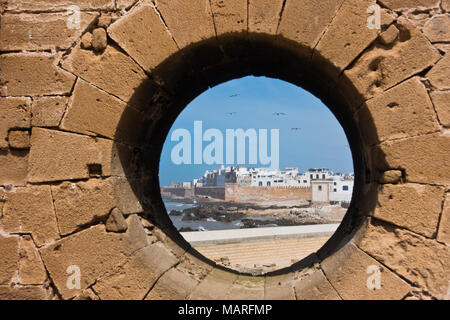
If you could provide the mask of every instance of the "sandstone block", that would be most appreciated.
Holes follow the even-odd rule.
[[[373,215],[377,218],[405,228],[428,237],[432,237],[435,233],[437,229],[441,211],[441,207],[445,191],[444,188],[409,183],[401,185],[386,185],[380,186],[380,190],[378,194],[377,207]]]
[[[135,9],[130,13],[113,23],[108,29],[108,35],[122,47],[134,60],[138,62],[141,67],[148,71],[154,69],[166,59],[177,51],[177,46],[163,24],[154,7],[144,4]]]
[[[93,36],[92,41],[92,46],[95,51],[100,52],[104,51],[106,49],[107,45],[107,36],[106,32],[104,28],[97,28],[93,30],[92,35]]]
[[[168,271],[157,281],[155,285],[150,292],[146,297],[146,300],[182,300],[186,299],[193,290],[198,283],[194,278],[183,272],[175,268],[173,268]]]
[[[66,235],[72,233],[82,227],[89,224],[106,219],[112,209],[115,205],[115,197],[112,184],[109,180],[95,179],[91,179],[87,181],[75,183],[65,182],[57,186],[52,186],[52,191],[56,216],[61,234]]]
[[[450,11],[450,0],[442,0],[441,5],[444,10],[448,12]]]
[[[430,81],[432,85],[441,90],[450,89],[450,76],[449,78],[450,70],[450,55],[447,54],[427,73],[427,77]]]
[[[164,245],[158,242],[140,250],[124,265],[114,270],[109,274],[97,281],[94,286],[94,290],[102,300],[138,299],[142,300],[159,277],[176,264],[177,260],[165,247]]]
[[[374,29],[369,29],[366,24],[368,18],[367,9],[376,2],[372,0],[350,0],[343,3],[336,15],[315,49],[313,56],[313,61],[320,63],[325,63],[324,68],[329,75],[335,78],[366,48],[377,38],[380,30]],[[382,11],[382,24],[388,24],[392,21],[391,17]]]
[[[360,235],[357,244],[360,248],[398,274],[418,287],[423,288],[435,297],[442,300],[448,293],[450,267],[448,263],[450,256],[450,248],[437,242],[412,233],[411,232],[373,221],[373,222],[360,230]]]
[[[97,280],[118,266],[122,265],[138,250],[142,249],[145,245],[141,242],[135,242],[137,232],[146,234],[141,225],[140,229],[130,227],[126,234],[107,233],[103,225],[98,225],[64,238],[50,245],[40,249],[41,255],[45,265],[58,290],[65,300],[78,295]],[[67,285],[67,281],[71,274],[66,273],[68,266],[78,266],[80,271],[81,289],[70,289]]]
[[[37,245],[40,246],[51,242],[59,238],[59,236],[56,219],[53,209],[53,203],[50,188],[49,186],[32,186],[34,187],[18,188],[13,192],[6,193],[4,197],[5,201],[3,212],[3,216],[0,220],[0,225],[3,230],[10,233],[31,233]]]
[[[98,27],[102,28],[106,28],[110,25],[112,21],[112,17],[109,15],[105,14],[101,14],[98,20],[97,25]]]
[[[31,237],[27,235],[21,237],[19,244],[19,253],[20,257],[19,262],[19,277],[21,285],[36,285],[43,284],[47,278],[46,270],[45,269],[42,260],[36,247]]]
[[[264,300],[295,300],[296,298],[293,285],[293,276],[291,273],[290,275],[270,276],[266,276],[265,287]]]
[[[248,31],[251,33],[262,33],[266,34],[275,35],[277,31],[277,28],[279,23],[283,2],[282,0],[271,1],[257,0],[250,0],[248,6]]]
[[[7,10],[18,11],[48,11],[65,10],[74,4],[74,2],[70,0],[9,0],[7,6]],[[94,10],[101,9],[105,10],[114,8],[114,0],[77,0],[76,5],[82,10]]]
[[[234,282],[238,278],[236,274],[218,269],[213,269],[206,277],[194,290],[190,295],[188,299],[197,300],[217,300],[224,299]]]
[[[80,46],[82,49],[88,49],[86,50],[92,49],[92,46],[93,36],[91,32],[87,32],[81,37],[81,41]]]
[[[66,11],[61,13],[20,14],[6,14],[2,16],[0,32],[0,50],[10,51],[17,50],[34,50],[67,49],[80,37],[82,33],[96,18],[97,14],[85,13],[80,13],[80,27],[77,29],[71,29],[67,27],[69,15]]]
[[[325,31],[343,2],[342,0],[327,0],[314,3],[310,1],[300,0],[302,1],[287,1],[281,19],[278,32],[280,36],[298,43],[302,46],[301,50],[309,57],[312,51]]]
[[[389,45],[396,41],[399,35],[399,31],[397,27],[394,25],[390,25],[387,30],[381,33],[379,37],[380,38],[380,42],[384,45]]]
[[[379,179],[379,183],[384,184],[396,184],[402,181],[402,178],[403,174],[401,170],[387,170],[389,171],[384,171],[381,175]]]
[[[265,282],[264,277],[255,277],[249,276],[239,275],[235,282],[234,282],[227,295],[225,299],[230,300],[262,300],[264,297],[264,284]]]
[[[13,149],[29,149],[30,147],[30,135],[28,131],[16,130],[11,130],[8,137],[9,147]]]
[[[314,270],[305,275],[300,279],[294,282],[294,287],[296,294],[297,300],[341,300],[341,299],[336,291],[331,285],[329,281],[326,278],[321,270]]]
[[[30,166],[28,178],[32,182],[57,181],[89,178],[89,172],[88,165],[94,164],[101,165],[103,177],[110,175],[110,161],[112,146],[112,141],[96,138],[96,139],[80,135],[39,128],[33,128],[31,137]],[[50,162],[46,161],[49,157],[53,160]]]
[[[119,232],[124,232],[127,230],[128,226],[124,217],[122,213],[119,209],[115,208],[113,209],[112,209],[110,214],[105,224],[106,228],[107,231],[112,232],[116,232],[121,233]]]
[[[33,103],[31,107],[32,117],[31,122],[32,126],[43,127],[57,127],[60,123],[63,115],[67,106],[68,98],[63,96],[59,97],[43,97],[34,99]]]
[[[450,42],[450,14],[444,15],[437,15],[428,20],[424,27],[424,32],[425,34],[431,42]]]
[[[440,91],[435,91],[431,93],[431,97],[435,108],[437,112],[440,123],[445,127],[449,128],[450,126],[450,91],[438,92]]]
[[[42,286],[31,286],[19,287],[1,286],[0,284],[0,300],[46,300],[51,298],[49,291]]]
[[[183,48],[191,44],[208,39],[215,38],[215,33],[211,9],[209,1],[187,0],[156,0],[156,7],[161,14],[170,31],[179,47]]]
[[[0,98],[0,149],[4,149],[8,148],[8,143],[7,139],[9,130],[13,128],[21,128],[25,129],[30,128],[31,116],[31,100],[28,98]]]
[[[9,285],[18,268],[19,254],[19,237],[16,236],[12,237],[6,237],[0,236],[0,251],[2,254],[2,259],[0,259],[0,285]]]
[[[342,298],[348,300],[362,299],[377,300],[401,300],[410,290],[410,286],[400,278],[382,265],[377,261],[359,249],[354,244],[349,243],[334,254],[323,261],[321,265],[327,277]],[[371,268],[379,270],[380,282],[379,288],[371,286],[369,277],[374,273]]]
[[[440,241],[445,243],[450,246],[450,194],[448,193],[447,192],[445,199],[443,210],[441,216],[437,238],[439,242]]]
[[[12,150],[8,151],[0,150],[0,185],[5,185],[24,186],[27,180],[28,160],[28,151],[18,150]]]
[[[230,0],[212,0],[211,5],[216,31],[218,36],[229,33],[236,32],[247,32],[247,0],[238,0],[234,1]]]
[[[102,54],[96,54],[92,51],[86,50],[76,47],[68,57],[62,62],[62,66],[85,80],[110,93],[115,95],[124,101],[128,101],[133,95],[137,89],[147,77],[144,72],[133,60],[116,49],[112,46],[108,46]]]
[[[379,93],[422,71],[437,61],[440,56],[438,52],[429,42],[420,31],[404,18],[400,16],[395,26],[400,31],[396,41],[388,46],[380,44],[375,44],[371,50],[363,54],[354,64],[350,69],[346,70],[340,80],[340,85],[347,88],[351,87],[356,89],[355,96],[347,98],[351,105],[358,106],[365,100],[370,98]]]
[[[116,0],[116,7],[119,9],[126,9],[130,7],[138,1],[139,0]]]
[[[394,10],[401,9],[426,8],[431,8],[436,7],[440,4],[438,0],[381,0],[380,3],[389,8]]]
[[[450,183],[450,174],[448,170],[448,154],[447,150],[450,150],[450,136],[442,134],[432,134],[417,137],[385,142],[380,145],[380,149],[375,149],[378,154],[377,167],[381,170],[403,168],[406,173],[406,180],[410,182],[429,183],[447,185]]]
[[[0,82],[2,86],[0,94],[3,96],[7,95],[12,96],[44,95],[48,94],[59,95],[69,94],[75,81],[75,76],[57,67],[55,63],[55,56],[48,53],[12,53],[0,55],[0,64],[2,67],[2,73],[0,77]]]
[[[387,140],[400,138],[439,131],[439,126],[436,118],[434,109],[425,87],[417,76],[367,101],[363,107],[357,114],[359,125],[366,139],[366,143],[370,145]]]

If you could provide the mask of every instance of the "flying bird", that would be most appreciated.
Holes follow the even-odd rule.
[[[237,113],[235,112],[229,112],[225,114],[229,115],[233,115]]]
[[[234,94],[232,95],[228,96],[231,98],[239,96],[241,94]]]
[[[278,116],[282,115],[286,115],[286,113],[280,112],[276,112],[272,114]]]
[[[302,129],[300,128],[291,128],[291,130],[295,131],[299,131]]]

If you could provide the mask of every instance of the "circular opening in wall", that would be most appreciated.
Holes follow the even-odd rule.
[[[263,274],[288,267],[320,249],[334,233],[345,215],[352,199],[354,181],[352,153],[343,129],[331,111],[315,96],[299,87],[284,81],[265,77],[248,76],[223,83],[204,92],[186,106],[173,124],[165,141],[161,155],[159,169],[159,177],[162,199],[173,225],[194,249],[219,265],[244,273]]]

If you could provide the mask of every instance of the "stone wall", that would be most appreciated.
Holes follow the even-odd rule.
[[[74,2],[65,0],[0,0],[0,53],[0,299],[226,299],[231,298],[304,299],[406,299],[449,298],[450,186],[449,154],[450,146],[449,80],[450,6],[449,0],[272,0],[154,0],[82,0]],[[160,151],[172,123],[186,104],[212,85],[250,74],[271,76],[300,85],[323,100],[341,123],[349,139],[355,163],[355,192],[353,202],[337,233],[313,256],[276,275],[253,277],[222,270],[194,252],[173,228],[162,204],[157,178]],[[381,9],[381,29],[367,29],[368,7],[377,3]],[[367,288],[368,269],[373,265],[381,271],[381,287],[374,291]],[[81,275],[80,287],[68,285],[68,278],[78,270]]]
[[[242,186],[235,184],[227,184],[225,187],[225,199],[230,201],[243,202],[256,202],[265,201],[304,200],[311,200],[312,195],[311,188],[280,187],[260,187]]]

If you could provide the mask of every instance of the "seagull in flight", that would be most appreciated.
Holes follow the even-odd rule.
[[[234,94],[232,95],[228,96],[231,98],[239,96],[241,94]]]
[[[292,131],[299,131],[302,129],[300,128],[291,128]]]
[[[272,114],[278,116],[282,115],[286,115],[286,113],[280,112],[276,112]]]
[[[232,116],[231,115],[237,114],[236,113],[236,112],[229,112],[225,114]]]

